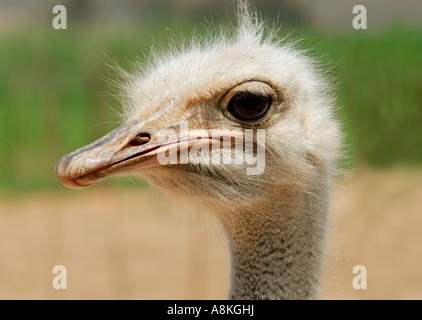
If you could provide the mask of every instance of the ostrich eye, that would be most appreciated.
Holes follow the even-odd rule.
[[[248,92],[239,92],[233,96],[227,106],[227,110],[231,113],[233,117],[237,118],[238,120],[250,122],[251,121],[256,121],[263,117],[266,114],[270,107],[272,102],[272,99],[270,95],[265,95]]]
[[[252,80],[238,84],[227,91],[220,99],[217,104],[224,116],[231,121],[239,123],[245,127],[264,127],[269,125],[271,119],[271,115],[275,113],[282,106],[284,101],[281,89],[276,89],[276,85],[271,85],[267,83],[256,80]]]

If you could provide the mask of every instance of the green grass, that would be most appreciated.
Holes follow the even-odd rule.
[[[174,34],[161,28],[150,30],[74,31],[38,30],[0,34],[0,190],[29,190],[58,188],[60,184],[54,174],[54,166],[59,157],[98,138],[116,126],[117,117],[110,107],[119,110],[118,102],[111,97],[112,90],[103,79],[113,77],[113,71],[106,66],[107,60],[105,56],[113,57],[123,68],[129,68],[129,62],[147,53],[150,45],[158,42],[158,46]],[[420,124],[422,117],[422,30],[405,30],[396,28],[377,35],[369,35],[364,32],[355,32],[349,35],[315,35],[303,41],[301,46],[317,47],[332,65],[332,73],[338,78],[340,115],[350,148],[348,152],[354,164],[363,163],[373,166],[411,165],[419,167],[422,163],[421,133]]]
[[[355,162],[362,162],[372,166],[383,167],[395,165],[405,165],[416,166],[422,164],[422,133],[421,129],[422,111],[422,30],[414,31],[408,31],[400,29],[392,29],[378,36],[371,35],[363,36],[354,35],[349,37],[322,37],[321,42],[322,50],[332,56],[334,61],[338,61],[334,71],[339,81],[339,103],[342,108],[341,115],[351,148],[350,150]]]

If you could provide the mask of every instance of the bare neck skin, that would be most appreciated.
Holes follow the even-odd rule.
[[[224,224],[229,237],[231,252],[231,264],[232,280],[229,298],[234,299],[317,299],[323,254],[327,209],[327,201],[310,200],[317,195],[302,192],[293,199],[289,196],[280,195],[278,203],[272,203],[261,209],[267,212],[272,211],[274,219],[260,219],[254,214],[247,212],[240,213],[251,218],[238,223]],[[317,197],[327,200],[327,188],[320,188]]]

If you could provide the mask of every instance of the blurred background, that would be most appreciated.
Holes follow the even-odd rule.
[[[205,32],[216,21],[233,26],[236,6],[234,1],[212,0],[121,0],[22,1],[0,0],[0,299],[132,298],[141,299],[225,299],[229,282],[227,245],[223,236],[216,236],[191,219],[179,219],[172,205],[151,191],[143,181],[113,179],[92,188],[80,191],[64,190],[54,173],[55,162],[63,155],[97,139],[118,125],[121,106],[109,81],[117,76],[107,64],[115,62],[129,72],[133,61],[144,61],[151,45],[164,51],[170,42]],[[347,156],[343,165],[351,175],[340,182],[334,193],[333,215],[321,299],[422,299],[422,131],[422,2],[414,0],[378,0],[367,1],[255,0],[254,5],[267,20],[282,26],[279,36],[288,35],[293,40],[301,39],[298,46],[319,57],[337,79],[339,112],[346,138]],[[68,290],[52,289],[52,267],[60,263],[68,268]],[[366,265],[368,272],[368,290],[353,290],[353,265]],[[368,15],[367,30],[354,30],[352,8],[358,4],[366,5]],[[56,30],[52,27],[53,7],[59,4],[67,7],[67,30]]]

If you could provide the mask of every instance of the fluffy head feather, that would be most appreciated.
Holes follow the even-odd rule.
[[[246,1],[239,1],[238,24],[235,32],[221,33],[205,41],[193,41],[190,45],[153,56],[149,64],[131,74],[126,74],[126,81],[123,86],[125,99],[124,120],[144,119],[152,115],[156,118],[153,123],[158,128],[185,120],[189,122],[189,129],[237,129],[245,127],[227,119],[216,107],[218,101],[226,91],[245,81],[257,80],[269,83],[283,93],[284,106],[271,122],[259,127],[265,129],[266,166],[264,174],[255,176],[245,175],[246,165],[189,165],[202,174],[200,179],[174,167],[152,169],[142,173],[151,183],[177,194],[210,197],[213,203],[216,197],[232,205],[237,200],[244,205],[252,199],[260,198],[263,190],[281,185],[290,188],[302,188],[315,178],[320,167],[325,169],[329,178],[340,153],[341,137],[338,123],[335,119],[335,104],[330,83],[316,63],[283,39],[277,39],[276,31],[266,30],[255,13],[250,11]],[[231,152],[219,149],[218,153]]]

